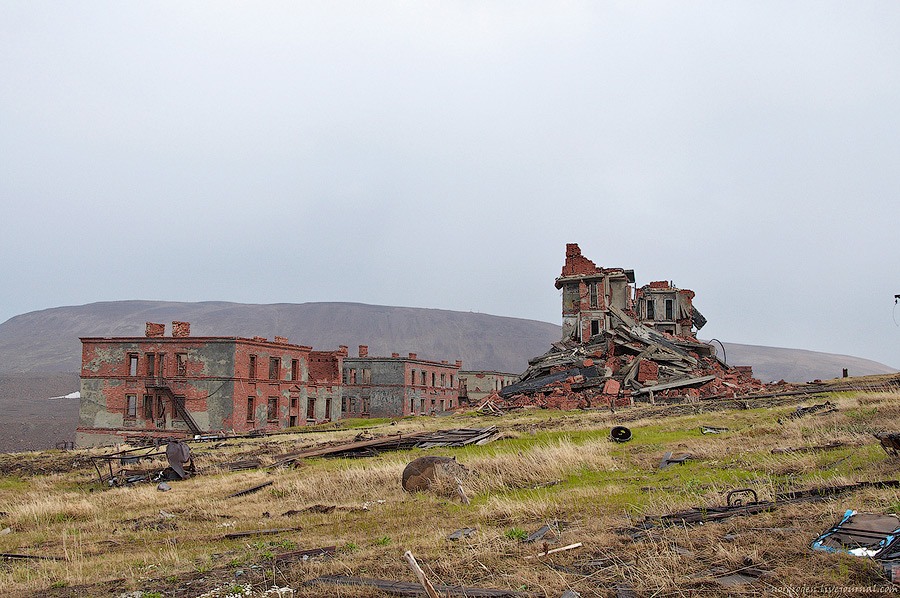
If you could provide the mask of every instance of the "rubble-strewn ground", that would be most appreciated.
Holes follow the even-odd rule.
[[[392,452],[364,459],[311,459],[292,469],[231,471],[221,465],[253,457],[264,465],[277,461],[279,455],[321,443],[355,439],[359,428],[192,445],[201,474],[159,493],[153,483],[113,489],[100,487],[83,451],[28,454],[28,467],[17,471],[4,461],[0,483],[0,552],[60,558],[0,561],[0,587],[6,596],[198,596],[218,588],[218,596],[250,584],[257,596],[274,585],[293,588],[296,596],[376,597],[386,595],[366,587],[303,587],[302,582],[325,574],[416,581],[401,555],[410,549],[433,582],[533,592],[555,598],[569,588],[585,596],[614,596],[630,588],[637,596],[806,595],[850,588],[868,594],[895,592],[873,560],[811,551],[808,544],[850,509],[879,513],[900,512],[898,488],[865,488],[818,501],[780,504],[774,510],[702,525],[635,530],[645,518],[699,506],[723,506],[728,490],[752,487],[764,501],[785,490],[899,478],[900,458],[887,455],[871,432],[900,429],[900,394],[856,391],[815,396],[638,407],[615,412],[524,409],[497,418],[469,414],[366,424],[365,434],[375,435],[443,428],[498,425],[502,438],[484,446]],[[473,472],[463,483],[472,504],[443,496],[403,493],[399,481],[406,462],[425,454],[453,455]],[[538,559],[526,559],[544,549],[541,543],[523,544],[521,537],[552,521],[567,522],[550,548],[581,542],[584,546]],[[336,545],[334,557],[275,562],[279,553]],[[755,582],[726,587],[716,577],[752,569],[767,572]],[[829,400],[838,410],[791,418],[797,407]],[[633,431],[633,441],[619,444],[608,441],[610,426],[624,423]],[[226,533],[275,528],[302,528],[277,534],[224,539]],[[659,470],[664,453],[691,453],[691,461]],[[225,496],[270,481],[274,484],[237,499]],[[477,529],[474,535],[450,542],[448,534],[465,527]],[[839,443],[838,448],[775,453],[771,449],[815,447]],[[721,434],[700,434],[701,425],[729,429]]]

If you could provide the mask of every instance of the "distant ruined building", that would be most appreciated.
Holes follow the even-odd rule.
[[[602,268],[583,256],[578,245],[570,242],[566,247],[566,257],[561,274],[555,281],[556,288],[562,290],[562,339],[545,354],[529,361],[529,366],[517,382],[500,389],[496,396],[518,404],[566,408],[630,405],[636,400],[730,397],[761,388],[749,367],[732,367],[717,358],[714,348],[696,339],[696,333],[707,321],[693,305],[694,291],[676,287],[669,281],[652,282],[636,289],[634,271],[621,268]]]

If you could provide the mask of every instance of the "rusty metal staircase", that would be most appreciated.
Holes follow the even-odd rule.
[[[163,392],[171,401],[177,414],[186,424],[193,434],[198,435],[205,433],[199,426],[186,408],[185,403],[185,398],[176,396],[166,380],[160,377],[153,377],[145,379],[145,386],[148,390],[151,389]]]

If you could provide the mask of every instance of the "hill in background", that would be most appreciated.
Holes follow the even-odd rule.
[[[380,306],[352,303],[318,303],[261,305],[214,302],[117,301],[48,309],[17,316],[0,325],[0,423],[8,432],[0,437],[0,451],[51,448],[58,442],[73,439],[77,418],[78,401],[44,399],[77,390],[81,356],[80,336],[143,336],[145,321],[170,324],[172,320],[190,321],[192,336],[286,336],[292,342],[327,351],[346,344],[354,356],[358,344],[369,345],[370,355],[416,352],[421,358],[437,360],[462,360],[464,369],[493,370],[519,374],[526,369],[528,359],[545,353],[561,336],[561,326],[544,322],[477,313],[432,309]],[[890,373],[896,371],[889,366],[860,358],[801,350],[725,343],[727,362],[736,365],[753,365],[755,375],[765,382],[783,379],[796,382],[839,377],[844,367],[854,376]]]

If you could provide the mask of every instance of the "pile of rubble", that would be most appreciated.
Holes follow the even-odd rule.
[[[730,366],[716,356],[714,347],[696,339],[693,330],[702,326],[706,320],[692,305],[693,291],[677,288],[664,281],[653,283],[633,292],[634,272],[617,268],[600,268],[582,256],[577,244],[568,244],[566,263],[555,285],[563,290],[563,340],[553,344],[548,352],[529,361],[529,366],[516,383],[505,387],[485,401],[510,407],[531,405],[562,409],[627,406],[637,400],[656,401],[669,399],[690,400],[735,397],[763,389],[763,385],[752,377],[751,367]]]
[[[594,407],[626,406],[644,398],[652,403],[661,399],[729,398],[762,389],[764,385],[752,377],[751,367],[727,365],[715,356],[713,347],[699,341],[658,332],[639,323],[622,311],[612,307],[612,329],[592,338],[586,344],[570,340],[554,343],[550,351],[529,361],[529,366],[518,382],[502,389],[498,395],[512,406],[534,405],[562,409]]]

